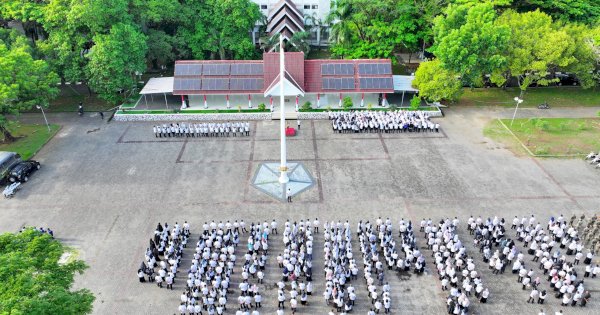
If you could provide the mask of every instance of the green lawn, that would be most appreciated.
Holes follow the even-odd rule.
[[[509,118],[501,120],[527,148],[535,155],[565,155],[586,154],[592,151],[596,151],[600,150],[600,118],[532,118],[528,119],[516,119],[511,127]],[[484,135],[507,145],[515,152],[521,153],[520,146],[506,129],[498,120],[494,120],[488,124],[484,130]]]
[[[600,106],[600,88],[586,89],[575,87],[549,87],[545,88],[532,88],[527,91],[523,97],[524,101],[520,106],[527,107],[536,107],[540,104],[546,101],[552,107],[589,106]],[[457,103],[457,105],[468,106],[494,106],[515,107],[514,97],[519,95],[520,92],[518,88],[508,88],[504,90],[500,88],[480,88],[472,90],[465,87],[464,92]]]
[[[15,124],[9,128],[13,136],[18,138],[15,142],[7,144],[0,142],[0,151],[7,151],[16,152],[20,154],[24,160],[28,159],[32,157],[57,133],[60,128],[60,125],[51,124],[49,133],[46,125],[39,125]]]

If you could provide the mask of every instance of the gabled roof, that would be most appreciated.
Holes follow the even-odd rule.
[[[282,0],[276,4],[269,14],[266,31],[272,36],[281,33],[283,36],[283,31],[287,29],[287,33],[291,33],[292,35],[297,32],[305,31],[304,22],[302,13],[298,10],[293,2],[289,0]],[[288,34],[285,34],[288,39],[292,37]]]
[[[269,96],[280,96],[280,85],[283,84],[284,92],[284,96],[290,96],[295,95],[304,96],[304,91],[296,81],[292,77],[287,71],[284,71],[284,76],[282,81],[280,74],[274,79],[270,86],[266,89],[264,93],[263,93],[265,97]]]

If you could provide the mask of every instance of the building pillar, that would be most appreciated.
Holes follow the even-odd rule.
[[[317,93],[317,105],[316,103],[318,109],[319,107],[320,109],[320,95],[321,94]]]
[[[339,96],[339,107],[342,107],[342,93],[340,93]]]
[[[270,111],[273,112],[274,110],[273,101],[273,97],[270,95],[269,94],[270,100]]]
[[[251,95],[249,94],[248,94],[249,108],[253,108],[252,107]]]
[[[184,95],[181,95],[181,103],[182,101],[181,109],[183,109],[187,108]]]
[[[226,98],[226,103],[227,109],[230,109],[230,105],[229,96],[227,93]]]
[[[364,93],[362,93],[361,98],[361,102],[360,107],[364,107]]]
[[[382,104],[384,107],[388,105],[387,103],[386,94],[387,93],[383,93],[383,99]]]
[[[205,95],[203,95],[204,99],[204,108],[206,109],[208,108],[207,101],[207,96]]]
[[[297,94],[295,102],[295,111],[298,111],[299,109],[298,102],[299,104],[299,97]]]

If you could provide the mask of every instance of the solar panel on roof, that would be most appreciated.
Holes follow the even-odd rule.
[[[188,74],[191,75],[197,75],[197,76],[201,75],[202,64],[191,64],[189,65],[188,66]]]
[[[393,87],[393,82],[392,78],[373,78],[369,77],[371,78],[360,78],[360,82],[359,82],[361,90],[362,89],[392,89]]]
[[[203,66],[202,73],[204,75],[227,75],[229,74],[230,66],[229,64],[206,64]]]
[[[362,75],[371,75],[388,74],[392,74],[391,68],[391,64],[389,63],[362,63],[364,64],[359,64],[359,74]]]
[[[176,64],[175,67],[174,74],[177,75],[184,75],[184,71],[187,71],[187,65],[183,64]]]

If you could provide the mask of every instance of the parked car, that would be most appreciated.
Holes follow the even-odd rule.
[[[9,174],[13,167],[22,161],[20,155],[14,152],[0,151],[0,184],[5,184],[9,179]]]
[[[27,161],[24,161],[16,165],[11,169],[9,178],[10,182],[28,182],[30,174],[39,169],[41,166],[39,162],[31,160]]]

